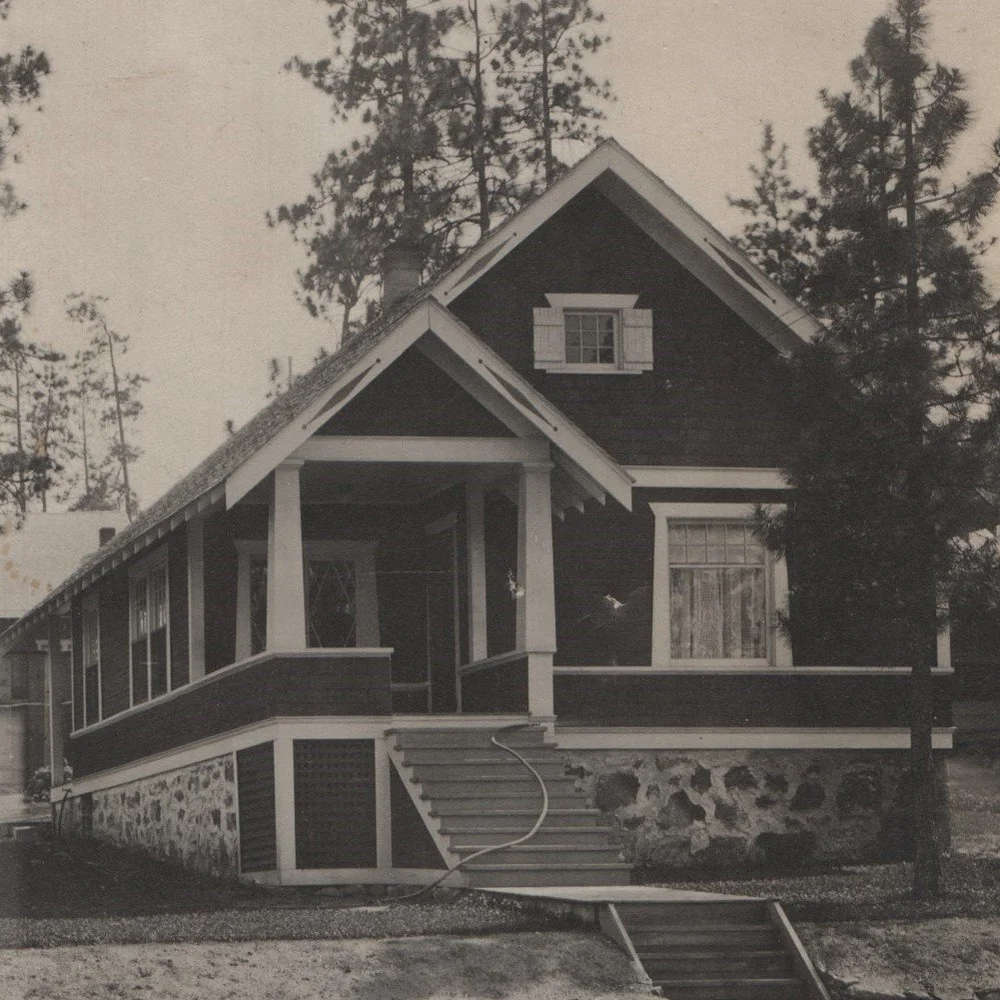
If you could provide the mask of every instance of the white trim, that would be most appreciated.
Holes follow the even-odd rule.
[[[276,852],[276,867],[278,871],[295,870],[296,866],[295,778],[293,740],[284,736],[276,736],[273,742],[275,816]]]
[[[825,750],[908,750],[910,745],[910,729],[896,727],[874,728],[847,727],[827,728],[726,728],[718,727],[692,728],[560,726],[556,725],[556,737],[560,750],[687,750],[742,749],[778,750],[782,749]],[[952,749],[952,728],[939,728],[933,731],[933,748],[940,750]]]
[[[103,698],[100,611],[99,593],[95,590],[81,598],[81,689],[83,700],[81,716],[83,724],[79,731],[91,724],[87,717],[87,644],[88,630],[86,624],[88,613],[93,614],[97,627],[97,659],[96,663],[97,709],[97,724],[103,719]]]
[[[391,789],[390,785],[392,764],[390,760],[387,736],[383,733],[374,739],[374,791],[375,805],[376,863],[379,868],[391,868],[393,863],[392,848],[392,826]]]
[[[395,463],[513,464],[549,460],[550,442],[544,438],[423,437],[419,436],[346,436],[324,435],[310,438],[293,453],[292,457],[310,462]]]
[[[732,503],[650,502],[655,522],[654,547],[653,617],[652,664],[657,667],[687,666],[709,669],[730,665],[755,666],[763,671],[775,667],[791,667],[793,662],[791,646],[787,636],[777,624],[777,615],[788,613],[788,582],[787,567],[784,556],[765,550],[766,623],[767,660],[680,660],[675,662],[671,657],[669,527],[671,521],[694,520],[746,521],[753,512],[753,504]],[[785,504],[768,504],[770,508],[780,512],[785,509]]]
[[[53,789],[52,801],[58,801],[67,787],[75,794],[104,790],[173,771],[278,738],[295,739],[373,739],[402,730],[429,728],[479,729],[493,727],[497,728],[532,721],[524,714],[453,716],[455,715],[420,715],[274,717],[133,761],[74,779],[73,783]]]
[[[495,230],[453,269],[442,276],[432,287],[432,293],[449,304],[486,272],[484,259],[492,269],[586,187],[597,182],[599,189],[676,259],[717,294],[767,340],[783,350],[793,350],[803,342],[809,342],[822,332],[821,325],[660,179],[610,138],[577,164],[529,206]],[[750,272],[766,294],[757,293],[738,279],[722,260],[712,255],[705,243],[715,244]],[[619,197],[623,190],[630,198]]]
[[[667,466],[626,466],[625,471],[633,478],[635,488],[741,489],[790,490],[779,468]]]
[[[678,661],[664,666],[638,665],[559,665],[554,667],[554,674],[563,676],[698,675],[719,674],[797,676],[911,676],[912,668],[905,666],[749,666],[721,662],[686,666],[692,661]],[[933,676],[952,676],[955,672],[953,667],[932,667]]]
[[[152,700],[135,705],[108,717],[95,724],[76,731],[73,736],[87,734],[115,723],[122,719],[162,704],[203,685],[215,683],[221,678],[244,670],[264,660],[283,658],[389,658],[394,651],[393,647],[337,647],[333,648],[314,648],[292,651],[280,651],[268,650],[216,670],[189,684],[180,686]]]
[[[278,465],[301,446],[364,387],[368,385],[411,345],[429,332],[457,356],[511,408],[562,451],[572,462],[563,464],[566,469],[581,468],[608,493],[630,511],[632,478],[604,451],[438,301],[430,297],[414,306],[398,323],[395,329],[322,392],[294,421],[284,427],[227,477],[225,488],[226,504],[230,508]],[[355,379],[361,379],[335,406],[328,406],[329,400]]]
[[[634,307],[639,294],[546,293],[545,297],[553,308],[572,309],[587,309],[615,311]]]
[[[129,707],[136,707],[134,684],[134,644],[144,638],[135,636],[135,620],[133,603],[137,585],[141,582],[146,588],[147,631],[145,635],[146,645],[146,697],[139,705],[164,696],[152,694],[152,638],[154,630],[152,626],[153,610],[150,580],[153,574],[162,571],[164,575],[165,618],[164,625],[166,695],[173,690],[171,640],[170,576],[169,571],[168,544],[164,543],[129,566],[128,575],[129,655]]]
[[[461,670],[463,677],[495,668],[527,657],[528,653],[522,650],[517,650],[498,654],[475,661],[463,666]]]

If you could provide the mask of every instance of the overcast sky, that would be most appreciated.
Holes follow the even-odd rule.
[[[106,294],[114,324],[132,336],[131,366],[150,376],[141,426],[142,456],[133,477],[145,506],[221,441],[226,418],[242,423],[264,402],[266,358],[291,355],[300,371],[321,343],[332,344],[334,329],[309,317],[294,297],[296,268],[304,261],[287,233],[266,228],[265,211],[304,195],[325,153],[340,142],[324,98],[281,67],[291,55],[318,56],[327,51],[326,3],[308,0],[15,0],[9,21],[0,23],[0,52],[30,42],[48,53],[54,72],[45,82],[43,111],[23,114],[22,163],[9,172],[30,210],[0,226],[0,277],[27,267],[38,285],[28,330],[32,338],[71,350],[80,334],[63,319],[63,297],[74,290]],[[819,119],[817,90],[847,88],[847,63],[858,51],[870,21],[886,9],[886,0],[603,0],[613,41],[597,69],[612,79],[619,100],[609,110],[605,128],[715,224],[730,233],[740,225],[724,196],[745,193],[763,122],[769,119],[792,149],[793,163],[807,177],[804,130]],[[977,119],[961,146],[960,171],[983,164],[1000,123],[1000,71],[996,63],[1000,0],[936,0],[932,54],[965,70]]]

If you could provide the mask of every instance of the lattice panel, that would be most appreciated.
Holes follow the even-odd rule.
[[[374,742],[370,740],[295,740],[294,745],[296,846],[296,864],[299,869],[332,868],[373,868],[377,866],[376,837]]]
[[[275,807],[275,786],[273,744],[269,742],[238,751],[237,755],[241,866],[242,872],[273,871],[277,865]]]

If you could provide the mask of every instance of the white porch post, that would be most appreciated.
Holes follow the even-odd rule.
[[[292,739],[279,736],[274,739],[273,745],[276,839],[276,866],[280,882],[284,881],[286,876],[295,872],[297,867],[296,848],[294,770],[294,751]]]
[[[204,545],[203,522],[201,517],[196,516],[187,522],[187,560],[188,616],[190,680],[193,681],[205,676],[205,599],[204,576]]]
[[[469,640],[469,657],[471,663],[487,658],[487,621],[484,505],[484,490],[482,486],[470,483],[467,487],[466,498],[466,533],[468,554]]]
[[[521,465],[519,480],[518,531],[518,585],[523,592],[517,602],[517,648],[528,653],[528,712],[533,715],[551,716],[554,712],[553,677],[553,654],[555,650],[555,615],[551,493],[551,462]]]
[[[267,650],[302,650],[306,648],[304,579],[299,476],[302,460],[286,460],[274,470],[273,493],[269,511],[267,605]]]

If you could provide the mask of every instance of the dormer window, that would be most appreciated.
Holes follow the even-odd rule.
[[[637,374],[652,368],[652,314],[650,310],[634,309],[638,295],[569,294],[547,294],[549,307],[534,309],[535,367],[553,373],[602,374]]]

